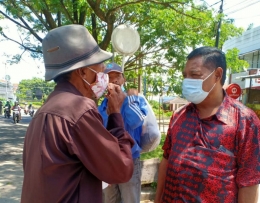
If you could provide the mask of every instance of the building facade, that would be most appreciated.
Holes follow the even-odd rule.
[[[260,97],[257,95],[260,95],[260,26],[246,31],[240,36],[233,38],[225,42],[223,46],[223,51],[225,52],[229,49],[235,48],[239,49],[239,58],[248,61],[249,65],[248,69],[242,72],[238,73],[234,73],[230,74],[228,83],[236,83],[241,87],[242,91],[242,97],[239,99],[244,103],[260,103]]]
[[[2,98],[6,100],[15,100],[14,89],[13,84],[9,81],[4,80],[0,80],[0,98]]]

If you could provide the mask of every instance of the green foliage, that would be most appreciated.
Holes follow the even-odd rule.
[[[169,112],[165,112],[164,115],[166,118],[171,118],[174,112],[172,111],[167,111]]]
[[[253,110],[260,110],[260,104],[247,104],[245,105]]]
[[[141,154],[140,159],[143,160],[154,158],[160,158],[161,160],[163,153],[162,146],[163,146],[166,136],[165,134],[162,134],[160,143],[156,149],[150,152],[144,153]]]
[[[231,73],[239,72],[244,70],[245,69],[249,67],[249,63],[247,61],[241,60],[238,58],[239,50],[236,48],[231,49],[227,50],[226,55],[227,64],[227,68],[231,70]]]
[[[152,188],[155,189],[157,188],[157,182],[152,182],[151,185]]]
[[[36,78],[34,77],[33,79],[29,79],[23,80],[19,83],[17,91],[17,98],[18,96],[19,100],[28,101],[37,101],[41,100],[45,98],[53,91],[55,84],[54,82],[47,82],[44,80],[40,78]]]
[[[222,15],[216,14],[212,8],[208,8],[204,5],[195,5],[194,0],[160,1],[154,1],[148,0],[140,1],[118,0],[109,1],[77,0],[68,0],[64,1],[54,0],[41,0],[21,1],[7,0],[5,1],[0,1],[0,12],[3,16],[7,17],[18,26],[21,38],[20,45],[22,52],[29,51],[32,57],[42,58],[41,45],[42,37],[50,30],[63,25],[72,24],[79,24],[84,25],[88,29],[99,44],[102,49],[111,50],[111,35],[113,30],[117,25],[122,24],[134,25],[140,34],[141,44],[140,48],[133,56],[126,58],[125,69],[125,73],[127,81],[127,88],[136,88],[140,85],[137,78],[141,74],[146,81],[146,89],[147,93],[152,93],[156,95],[162,94],[166,85],[168,88],[167,94],[174,91],[177,95],[181,95],[181,72],[185,64],[187,56],[191,49],[205,45],[214,46],[216,35],[216,26],[220,18],[222,18],[222,25],[219,45],[222,47],[224,42],[231,37],[241,34],[242,28],[236,28],[231,20]],[[9,62],[18,62],[21,58],[16,52]],[[120,64],[122,63],[122,55],[115,55],[114,61]],[[3,29],[2,36],[10,40],[9,34]],[[24,22],[22,27],[17,19]]]
[[[164,110],[166,109],[164,108],[163,108],[162,104],[158,104],[160,103],[154,100],[150,100],[148,101],[152,108],[154,112],[156,117],[159,118],[167,119],[171,118],[171,117],[173,113],[173,111]]]
[[[148,101],[151,106],[153,110],[158,110],[159,108],[159,102],[158,102],[154,100],[150,100]]]

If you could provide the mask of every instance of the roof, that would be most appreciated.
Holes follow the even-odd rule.
[[[176,98],[176,96],[164,96],[160,97],[159,101],[163,103],[167,103],[168,101]]]
[[[236,77],[236,79],[242,79],[242,80],[246,78],[260,78],[260,74],[256,74],[254,75],[249,75]]]
[[[174,104],[185,104],[189,103],[187,100],[179,97],[177,97],[173,99],[165,102],[163,103]]]

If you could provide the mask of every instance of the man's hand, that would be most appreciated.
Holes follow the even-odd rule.
[[[108,85],[108,94],[106,96],[108,100],[107,109],[107,114],[109,115],[113,113],[120,113],[121,107],[123,103],[123,102],[126,97],[125,93],[122,91],[120,86],[110,83]]]
[[[130,96],[130,95],[134,95],[138,96],[138,90],[136,89],[132,89],[134,88],[130,89],[127,91],[127,95]]]

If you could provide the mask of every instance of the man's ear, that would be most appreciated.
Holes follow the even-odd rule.
[[[85,76],[85,72],[84,72],[83,68],[78,68],[80,69],[76,69],[76,73],[81,77],[84,77]]]
[[[221,81],[223,74],[223,69],[220,67],[218,67],[215,72],[216,81]]]

